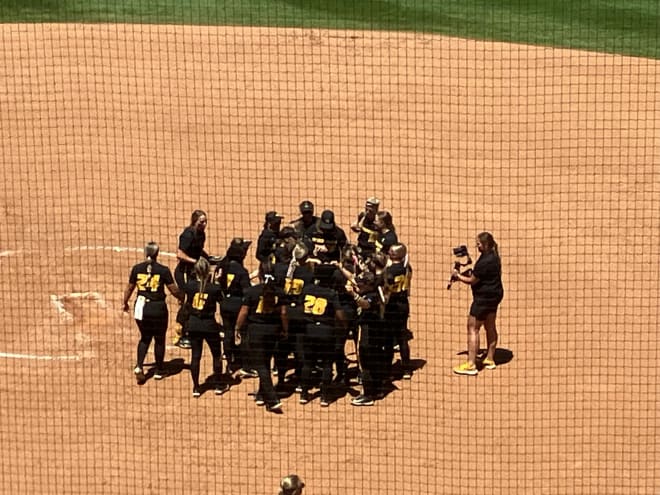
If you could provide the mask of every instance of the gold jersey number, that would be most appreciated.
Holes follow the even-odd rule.
[[[327,307],[328,301],[327,299],[320,297],[316,297],[312,295],[306,295],[304,302],[304,311],[305,313],[319,316],[324,314]]]
[[[394,277],[393,283],[389,288],[391,293],[397,293],[409,290],[410,286],[411,276],[408,274],[402,274]]]
[[[304,280],[300,279],[289,279],[288,277],[285,281],[285,293],[293,295],[301,295],[304,284]]]
[[[137,273],[137,280],[136,284],[139,291],[145,291],[156,292],[160,285],[160,275],[155,274]]]
[[[260,295],[259,300],[255,313],[260,314],[264,313],[263,312],[263,297],[261,296]],[[276,305],[278,301],[278,297],[276,296],[275,296],[275,303]]]
[[[194,295],[193,300],[191,304],[192,307],[197,310],[203,310],[204,307],[207,299],[208,299],[208,294],[199,292]]]

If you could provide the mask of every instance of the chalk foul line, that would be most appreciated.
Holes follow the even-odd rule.
[[[126,247],[118,246],[74,246],[63,248],[63,251],[67,253],[89,251],[108,251],[118,253],[126,252],[137,253],[143,253],[143,248]],[[9,257],[28,253],[37,252],[23,249],[16,249],[12,250],[6,249],[8,250],[0,250],[0,258],[5,257]],[[176,253],[160,251],[159,255],[167,257],[176,258]]]
[[[16,353],[0,352],[0,358],[17,359],[37,360],[46,361],[80,361],[85,358],[94,356],[90,355],[64,355],[56,356],[44,355],[24,354]]]

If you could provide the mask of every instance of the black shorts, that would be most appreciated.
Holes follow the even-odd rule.
[[[135,320],[142,336],[147,337],[153,337],[164,336],[166,333],[168,325],[168,318],[155,319],[151,319]]]
[[[474,300],[471,306],[469,314],[475,318],[480,321],[484,321],[489,314],[494,313],[496,314],[500,301],[484,301]]]

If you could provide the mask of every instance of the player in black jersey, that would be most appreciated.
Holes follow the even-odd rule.
[[[389,254],[390,247],[399,241],[394,227],[391,213],[387,211],[379,211],[376,216],[375,225],[378,233],[375,244],[377,252],[384,253],[385,255]]]
[[[288,370],[288,357],[292,352],[294,356],[294,376],[299,380],[301,376],[303,363],[302,359],[303,353],[302,342],[306,321],[303,311],[302,296],[302,291],[305,286],[314,283],[313,265],[308,260],[309,248],[303,241],[299,241],[293,250],[283,278],[283,287],[285,300],[288,310],[289,329],[287,338],[278,342],[278,350],[275,363],[278,367],[278,384],[284,384],[286,378],[285,374]],[[276,282],[279,277],[276,270]]]
[[[410,334],[407,324],[410,312],[409,301],[409,294],[412,277],[412,268],[407,258],[407,247],[401,243],[396,243],[389,249],[389,257],[391,262],[385,269],[383,275],[385,292],[387,301],[385,308],[385,320],[390,327],[395,341],[399,348],[403,375],[404,380],[412,377],[411,357],[409,343]]]
[[[303,236],[307,230],[319,220],[318,216],[314,215],[314,206],[312,202],[308,200],[300,202],[299,208],[301,216],[291,222],[290,226],[295,230],[299,238]]]
[[[373,406],[375,400],[384,396],[385,390],[385,381],[389,375],[392,358],[391,352],[392,342],[392,336],[384,322],[384,304],[377,290],[376,276],[372,272],[364,271],[356,277],[358,288],[354,292],[355,300],[360,309],[359,322],[360,326],[359,359],[363,389],[363,393],[351,401],[352,406]]]
[[[274,354],[277,340],[286,336],[288,331],[287,307],[284,303],[283,292],[278,288],[272,273],[272,265],[268,262],[262,262],[259,267],[259,284],[251,287],[245,291],[236,324],[236,334],[240,340],[239,329],[247,325],[247,350],[251,354],[250,363],[256,370],[259,378],[259,388],[256,394],[255,399],[258,405],[266,405],[267,410],[276,412],[281,410],[282,404],[273,385],[270,369],[270,364]]]
[[[186,304],[190,314],[188,327],[191,344],[191,362],[190,366],[193,385],[193,397],[197,398],[202,394],[199,381],[201,356],[203,351],[203,344],[205,340],[213,356],[213,380],[215,384],[215,395],[220,395],[228,389],[227,384],[220,381],[222,373],[222,354],[220,332],[221,328],[215,317],[217,308],[222,298],[221,285],[211,282],[212,275],[209,262],[204,258],[200,258],[194,265],[193,271],[194,277],[185,284],[184,289],[186,296]]]
[[[324,210],[321,215],[318,221],[309,228],[305,233],[304,237],[312,242],[314,246],[312,255],[316,258],[323,262],[339,261],[341,257],[341,250],[347,245],[348,241],[344,230],[337,225],[335,221],[335,214],[330,210]]]
[[[332,364],[335,353],[336,337],[336,319],[346,324],[346,318],[336,291],[331,288],[334,275],[337,270],[336,266],[329,264],[317,264],[314,269],[315,283],[304,287],[302,291],[302,300],[304,315],[307,320],[303,341],[303,365],[301,381],[302,388],[299,402],[304,405],[311,400],[309,390],[312,384],[312,369],[319,361],[322,368],[322,374],[320,391],[322,407],[326,407],[330,404],[329,390],[332,380]]]
[[[375,244],[379,237],[379,233],[375,223],[375,218],[379,209],[380,201],[377,197],[369,197],[365,204],[364,210],[359,213],[355,222],[351,226],[351,230],[358,234],[357,241],[357,250],[362,261],[368,258],[375,252],[376,248]]]
[[[134,372],[138,384],[145,384],[146,378],[143,369],[144,361],[152,339],[154,340],[154,351],[156,367],[154,379],[163,379],[164,372],[165,341],[169,315],[165,297],[164,287],[167,287],[170,292],[182,302],[184,294],[176,285],[171,272],[169,268],[157,262],[159,247],[155,242],[149,242],[144,249],[146,261],[139,263],[132,267],[123,298],[123,311],[128,312],[129,308],[129,300],[133,292],[137,287],[137,297],[134,311],[134,315],[141,337],[137,347],[137,360]]]
[[[258,238],[257,243],[255,256],[259,262],[275,262],[274,255],[278,239],[281,226],[281,222],[284,217],[275,211],[270,211],[266,213],[263,229]]]
[[[339,264],[337,265],[338,269],[334,272],[332,286],[337,292],[341,307],[344,312],[346,322],[336,322],[336,328],[335,353],[334,360],[336,371],[336,382],[348,385],[349,381],[348,366],[349,362],[346,353],[346,343],[350,335],[355,344],[355,348],[357,352],[358,321],[357,306],[351,286],[355,284],[355,279],[358,268],[355,260],[353,256],[353,246],[346,246],[342,252],[342,258]]]
[[[240,238],[233,238],[219,267],[220,276],[218,282],[223,292],[223,297],[220,307],[224,330],[223,345],[223,351],[227,364],[227,370],[230,374],[240,369],[243,364],[243,357],[242,349],[235,345],[235,338],[234,331],[244,292],[251,286],[249,273],[243,264],[251,242]]]
[[[201,258],[209,259],[208,253],[204,250],[206,238],[205,230],[208,224],[207,214],[201,210],[195,210],[192,214],[189,226],[185,228],[179,237],[178,246],[176,256],[179,261],[174,272],[174,277],[177,284],[182,289],[192,277],[194,264]],[[181,326],[180,333],[180,337],[174,344],[184,348],[190,348],[190,340],[187,335],[187,324],[189,315],[186,310],[186,306],[182,305],[177,316],[177,321]]]

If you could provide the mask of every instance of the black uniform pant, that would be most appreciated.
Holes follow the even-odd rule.
[[[182,289],[191,278],[193,271],[193,264],[179,262],[175,268],[173,275],[177,286]],[[188,337],[188,326],[190,315],[190,309],[184,302],[180,307],[176,316],[176,322],[180,324],[182,328],[182,334]]]
[[[305,333],[303,339],[303,362],[302,375],[301,379],[303,392],[307,392],[312,386],[312,369],[320,362],[322,368],[321,387],[321,396],[326,397],[332,381],[332,366],[335,353],[336,338],[334,326],[314,323],[308,323],[305,329]]]
[[[278,397],[273,384],[270,364],[275,352],[276,345],[280,331],[279,325],[271,324],[250,323],[247,330],[248,344],[248,351],[250,355],[250,365],[257,371],[259,379],[259,388],[257,394],[261,396],[267,405],[272,405],[278,402]]]
[[[393,335],[383,327],[377,326],[362,325],[361,339],[359,346],[359,357],[364,395],[372,398],[376,398],[381,394],[386,392],[387,381],[391,374],[391,368],[393,356],[392,343]]]
[[[303,337],[305,330],[305,322],[297,319],[289,320],[288,333],[287,337],[283,339],[279,339],[276,346],[275,359],[275,363],[278,373],[278,381],[282,384],[289,367],[289,355],[293,354],[294,358],[294,367],[295,373],[299,378],[302,372],[303,362],[302,358],[303,352]]]
[[[386,324],[389,326],[389,330],[393,336],[393,340],[399,347],[401,362],[404,371],[410,368],[411,353],[409,344],[407,324],[408,320],[408,312],[407,308],[396,308],[396,307],[391,310],[386,310],[385,317]]]
[[[213,370],[216,380],[222,373],[222,360],[221,339],[219,333],[213,332],[208,332],[190,331],[189,336],[191,343],[191,362],[190,366],[193,385],[196,389],[199,385],[201,358],[203,351],[203,343],[206,342],[211,352],[213,359]]]
[[[348,363],[345,351],[346,342],[347,342],[349,334],[353,335],[357,335],[357,313],[354,307],[350,306],[342,306],[346,316],[348,324],[345,328],[343,324],[337,322],[335,345],[335,352],[334,361],[338,380],[345,379],[348,371]]]
[[[228,368],[235,370],[239,369],[242,365],[242,352],[245,345],[235,346],[235,336],[234,332],[238,314],[237,312],[220,310],[223,323],[224,332],[223,343],[223,353],[227,361]]]
[[[157,369],[162,370],[164,364],[164,360],[166,344],[166,334],[168,323],[168,315],[166,314],[163,318],[136,320],[137,325],[140,332],[140,339],[137,348],[137,366],[142,367],[144,363],[152,338],[154,341],[154,355]]]

